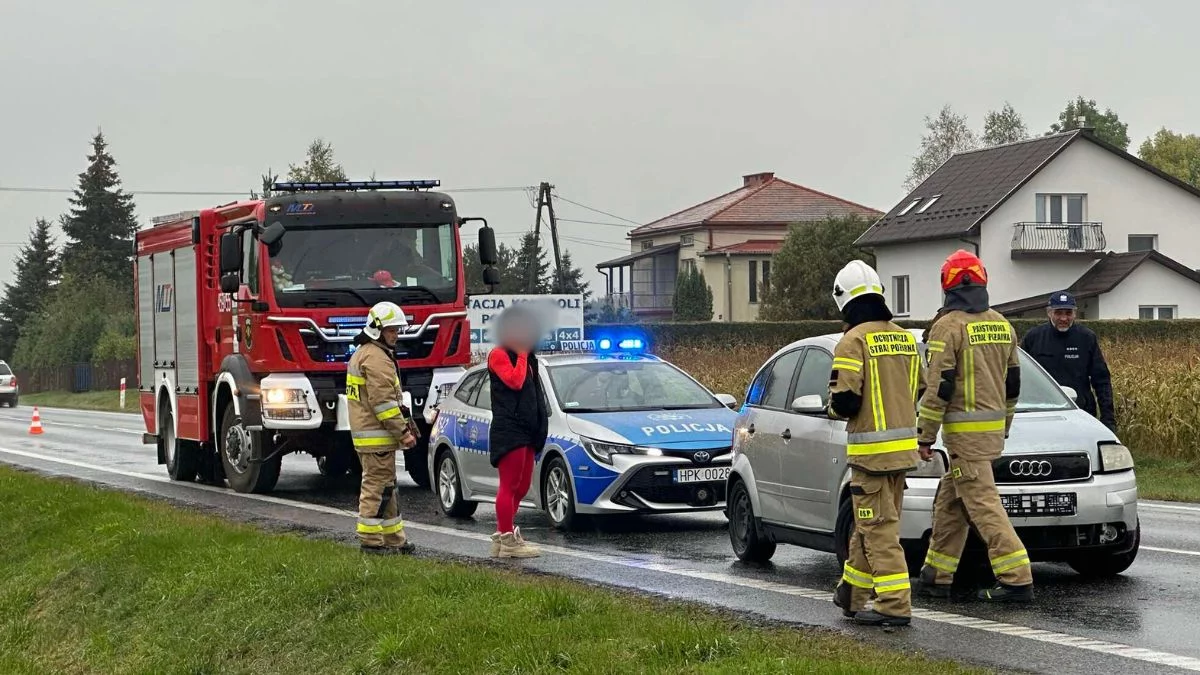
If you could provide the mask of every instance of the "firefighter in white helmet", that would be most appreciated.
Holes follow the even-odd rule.
[[[847,420],[847,464],[851,469],[850,486],[855,528],[850,540],[842,577],[833,602],[859,624],[889,626],[908,625],[911,619],[911,591],[905,556],[900,541],[900,520],[906,472],[918,467],[916,404],[924,379],[915,336],[892,322],[893,316],[886,303],[883,286],[877,272],[863,261],[850,261],[835,278],[833,296],[845,324],[845,333],[834,350],[828,410],[831,417]],[[872,592],[876,597],[873,609],[865,609]]]
[[[348,363],[346,385],[352,440],[362,466],[362,474],[357,531],[362,550],[367,553],[410,553],[413,547],[407,541],[397,501],[396,482],[396,452],[414,447],[418,441],[418,430],[408,411],[402,405],[402,391],[394,351],[399,334],[408,324],[402,308],[392,302],[380,302],[370,309],[366,326],[354,342],[359,346]]]

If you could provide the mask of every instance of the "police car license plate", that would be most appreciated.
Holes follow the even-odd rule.
[[[1075,493],[1039,493],[1035,494],[1011,494],[1001,495],[1002,503],[1008,515],[1015,517],[1046,516],[1071,516],[1076,514],[1077,506],[1077,497]]]
[[[731,471],[731,466],[718,467],[688,468],[677,469],[674,473],[674,482],[678,484],[687,483],[712,482],[718,482],[725,481],[728,477]]]

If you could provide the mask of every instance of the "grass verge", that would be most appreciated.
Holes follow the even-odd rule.
[[[61,392],[45,392],[34,394],[23,394],[20,398],[20,404],[24,406],[33,406],[58,407],[85,410],[107,411],[136,413],[138,409],[137,391],[126,391],[126,406],[123,410],[120,406],[119,391],[94,391],[81,393]]]
[[[1200,502],[1200,461],[1177,460],[1148,457],[1135,457],[1139,498],[1188,502]]]
[[[418,673],[662,672],[979,673],[962,665],[876,648],[830,632],[753,626],[700,609],[500,569],[409,558],[365,558],[352,547],[266,532],[117,493],[0,468],[0,502],[13,517],[0,522],[0,560],[0,672],[313,673],[405,672]]]

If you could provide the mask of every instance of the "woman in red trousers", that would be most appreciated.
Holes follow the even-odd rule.
[[[525,558],[539,556],[541,551],[524,540],[514,524],[514,519],[521,500],[530,488],[536,456],[546,441],[548,430],[548,414],[539,375],[539,365],[534,352],[540,335],[535,314],[514,306],[498,316],[496,331],[499,346],[491,351],[488,358],[492,419],[489,435],[490,462],[499,471],[499,487],[496,500],[497,530],[492,536],[492,556],[503,558]]]

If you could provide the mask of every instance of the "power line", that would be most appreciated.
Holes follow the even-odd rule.
[[[590,206],[589,206],[562,196],[559,194],[555,193],[555,197],[571,204],[600,214],[638,226],[643,224]]]
[[[605,226],[618,227],[625,230],[629,230],[629,226],[625,224],[598,221],[574,219],[568,218],[560,217],[556,219],[561,222],[567,222],[580,224],[599,225]]]
[[[182,196],[234,196],[247,197],[252,190],[232,191],[157,190],[135,190],[124,190],[125,193],[133,195]],[[525,192],[529,186],[509,186],[502,187],[446,188],[437,191],[449,193],[487,193],[510,192]],[[73,188],[13,187],[0,186],[0,192],[21,193],[49,193],[72,194],[77,190]]]

